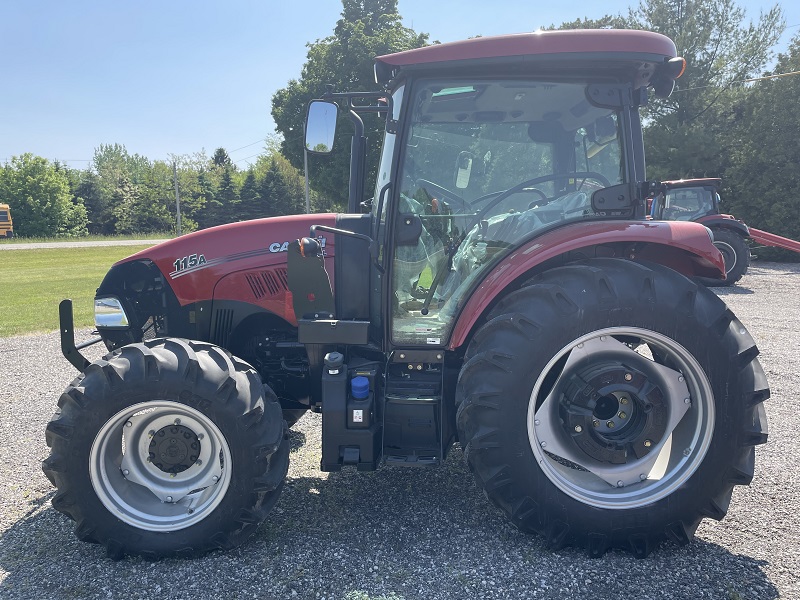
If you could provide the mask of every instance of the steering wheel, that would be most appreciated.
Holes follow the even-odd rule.
[[[460,208],[462,212],[472,212],[472,205],[460,196],[449,190],[429,180],[423,179],[418,179],[416,182],[426,188],[430,188],[434,191],[444,196],[448,199],[454,200],[460,204]]]
[[[515,193],[517,193],[530,186],[536,184],[559,179],[573,178],[576,179],[594,179],[602,183],[604,187],[610,186],[610,182],[600,173],[588,171],[577,171],[573,172],[545,175],[522,182],[502,192],[490,202],[477,214],[475,224],[479,222],[489,211],[506,198]]]

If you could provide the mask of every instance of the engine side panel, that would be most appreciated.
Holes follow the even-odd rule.
[[[191,303],[216,297],[223,299],[240,300],[244,296],[228,295],[241,293],[246,297],[254,297],[262,285],[269,289],[273,276],[278,278],[276,285],[280,287],[280,266],[285,270],[287,245],[293,240],[309,235],[310,226],[315,224],[335,226],[335,214],[317,215],[294,215],[234,223],[195,232],[155,246],[125,259],[121,262],[149,259],[157,266],[182,306]],[[265,294],[259,299],[272,306],[274,302],[286,302],[285,290],[276,296]],[[218,292],[214,289],[221,280],[234,273],[242,273],[241,277],[228,283]],[[326,253],[332,257],[334,253],[333,236],[326,236]],[[286,311],[281,307],[275,314],[285,315]],[[251,273],[251,280],[247,279],[244,273]],[[265,271],[271,274],[263,278]],[[330,274],[334,270],[331,263]]]

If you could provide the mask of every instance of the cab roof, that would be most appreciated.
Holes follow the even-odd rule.
[[[403,70],[429,69],[504,64],[530,63],[532,65],[551,62],[562,63],[566,61],[573,65],[583,64],[588,68],[596,68],[604,63],[614,64],[618,67],[621,62],[629,63],[634,69],[634,62],[651,70],[657,65],[677,56],[676,47],[671,39],[658,33],[636,30],[559,30],[476,38],[443,44],[436,44],[416,49],[376,57],[376,77],[380,83],[386,83]]]
[[[704,186],[709,186],[709,185],[717,187],[721,186],[721,178],[694,178],[692,179],[687,179],[663,181],[661,183],[672,189],[677,188],[682,188]]]

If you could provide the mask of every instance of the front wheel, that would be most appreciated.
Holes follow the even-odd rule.
[[[750,249],[745,239],[737,233],[728,229],[713,228],[714,244],[721,253],[724,259],[726,274],[725,279],[702,279],[703,284],[710,286],[729,286],[738,282],[745,275],[750,263]]]
[[[715,294],[664,267],[611,259],[597,259],[544,272],[502,300],[470,343],[457,388],[457,424],[467,460],[484,491],[519,528],[545,535],[550,546],[578,545],[597,557],[610,548],[626,548],[643,558],[665,538],[688,543],[703,516],[720,519],[725,515],[734,485],[749,483],[753,475],[755,445],[766,441],[766,421],[762,401],[770,395],[752,338]]]
[[[122,347],[89,367],[62,393],[58,410],[46,429],[46,441],[52,452],[42,465],[47,478],[59,489],[51,504],[76,522],[75,534],[82,540],[103,543],[112,559],[128,554],[154,558],[200,554],[213,549],[234,547],[252,534],[278,499],[288,467],[289,447],[286,426],[276,397],[251,367],[214,345],[175,339],[160,339]]]

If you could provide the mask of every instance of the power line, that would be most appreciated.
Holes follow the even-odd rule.
[[[233,161],[234,164],[238,163],[242,161],[247,160],[254,157],[262,155],[260,154],[262,153],[258,153],[238,160],[237,161]]]
[[[249,147],[259,143],[263,143],[266,141],[263,139],[261,139],[254,142],[241,147],[233,150],[229,151],[229,154]]]
[[[750,83],[764,80],[768,80],[791,76],[800,74],[800,70],[786,73],[765,76],[737,81],[730,82],[726,85]],[[702,86],[674,90],[674,93],[703,89],[711,87],[718,87],[713,85],[708,85]]]

